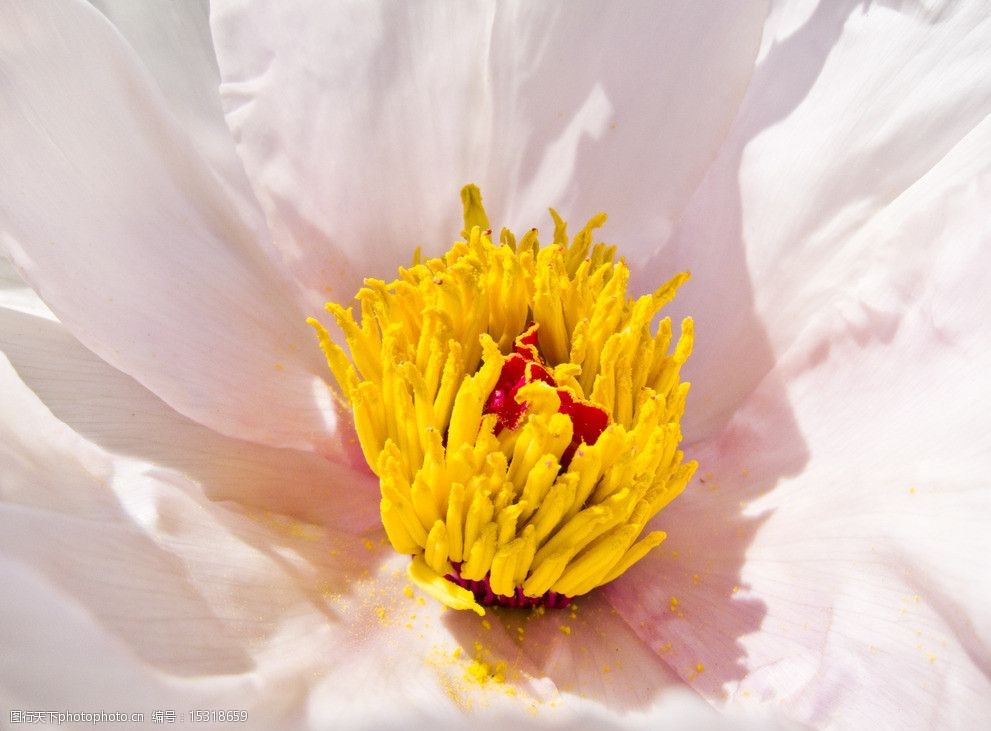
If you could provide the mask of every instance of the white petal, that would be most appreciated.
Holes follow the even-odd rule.
[[[91,0],[92,4],[112,23],[152,76],[172,115],[201,156],[207,158],[213,171],[224,180],[231,195],[238,197],[240,212],[263,230],[264,223],[246,178],[224,118],[219,95],[220,78],[209,29],[209,8],[207,0],[190,0],[180,3],[135,3],[128,0]]]
[[[972,159],[954,164],[973,168],[991,155],[991,136],[978,128],[991,112],[991,53],[991,20],[985,3],[865,3],[848,0],[822,3],[777,2],[769,16],[756,72],[726,143],[667,244],[634,280],[645,285],[654,268],[688,268],[694,276],[675,302],[675,311],[696,316],[697,348],[685,372],[693,383],[694,408],[688,414],[686,432],[696,437],[712,435],[823,307],[871,289],[874,301],[907,287],[930,257],[921,236],[910,244],[886,235],[894,223],[943,195],[947,176],[938,173],[960,144],[969,144]]]
[[[378,483],[364,465],[358,471],[331,463],[315,453],[261,446],[220,435],[178,414],[131,378],[109,366],[79,344],[56,320],[37,314],[31,306],[23,306],[33,292],[27,289],[20,298],[8,303],[7,290],[0,290],[0,350],[10,361],[18,375],[60,420],[101,448],[182,472],[197,484],[212,501],[231,501],[257,512],[286,514],[298,519],[357,532],[378,526]]]
[[[419,244],[432,253],[444,250],[462,228],[457,191],[466,181],[480,184],[494,226],[550,228],[548,205],[576,218],[607,210],[615,222],[607,233],[635,253],[667,235],[722,141],[749,80],[765,10],[764,3],[734,4],[714,2],[606,5],[600,3],[470,4],[315,3],[304,0],[278,3],[224,1],[213,8],[211,19],[223,83],[222,92],[227,118],[276,240],[299,281],[308,289],[316,307],[327,297],[349,300],[365,275],[391,278]]]
[[[865,288],[831,308],[823,308],[722,433],[690,452],[701,461],[702,480],[660,515],[670,537],[663,550],[609,590],[615,605],[647,642],[669,645],[675,670],[698,660],[708,669],[690,682],[714,700],[726,692],[732,703],[782,706],[796,719],[826,728],[982,728],[991,723],[991,626],[986,609],[991,596],[991,575],[987,570],[991,500],[985,479],[991,464],[991,415],[988,411],[991,338],[985,320],[991,305],[991,231],[986,214],[991,175],[970,180],[958,178],[944,199],[888,224],[887,236],[904,242],[903,253],[912,260],[917,245],[929,254],[929,270],[899,291]],[[889,243],[875,230],[881,250]]]
[[[0,248],[0,308],[6,309],[33,315],[43,319],[56,320],[54,314],[28,285],[21,278],[4,251]]]
[[[130,374],[182,413],[223,433],[276,445],[339,451],[332,438],[337,415],[314,398],[325,370],[293,295],[259,247],[259,222],[243,211],[243,196],[235,195],[170,114],[153,79],[105,19],[92,8],[71,2],[58,5],[19,3],[5,13],[0,42],[6,82],[0,88],[3,128],[0,145],[4,174],[0,182],[0,239],[23,274],[75,336],[109,363]]]
[[[490,627],[405,592],[401,567],[408,559],[386,549],[380,532],[366,540],[290,520],[252,520],[241,511],[210,504],[180,472],[113,455],[87,442],[53,418],[0,357],[0,384],[6,397],[0,408],[0,556],[5,598],[0,608],[0,699],[7,708],[112,710],[150,714],[152,709],[238,709],[248,711],[251,728],[342,728],[459,727],[468,719],[480,728],[557,726],[564,723],[620,728],[665,721],[719,727],[719,721],[699,698],[669,688],[671,676],[601,600],[580,608],[570,636],[559,633],[559,619],[549,615],[526,623],[537,644],[517,644],[515,625],[506,631],[494,615]],[[487,675],[504,657],[507,663],[503,681]],[[601,663],[616,663],[610,672],[602,672]],[[501,616],[525,623],[521,614]]]

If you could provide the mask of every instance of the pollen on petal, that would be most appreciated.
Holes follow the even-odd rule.
[[[368,278],[349,309],[333,303],[326,305],[342,336],[338,342],[318,320],[310,319],[339,390],[336,395],[350,407],[363,454],[380,481],[382,523],[395,550],[412,556],[408,578],[425,592],[449,607],[484,613],[484,605],[558,608],[622,574],[665,539],[664,531],[645,531],[648,522],[683,490],[697,466],[680,451],[680,423],[689,387],[678,376],[694,342],[692,320],[684,319],[676,342],[669,317],[651,325],[689,275],[680,273],[653,292],[635,299],[627,296],[628,269],[614,248],[593,240],[606,218],[600,213],[570,240],[564,220],[553,210],[554,232],[552,244],[541,247],[536,228],[518,238],[505,228],[494,242],[478,188],[463,188],[464,237],[439,258],[426,259],[418,252],[392,283]]]

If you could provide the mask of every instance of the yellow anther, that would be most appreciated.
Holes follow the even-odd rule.
[[[440,602],[454,609],[469,609],[481,616],[485,616],[485,610],[476,602],[475,598],[471,592],[448,581],[428,566],[421,556],[415,556],[407,569],[407,575],[419,588]]]

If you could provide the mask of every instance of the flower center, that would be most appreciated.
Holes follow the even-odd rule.
[[[515,340],[514,350],[505,360],[498,380],[484,407],[483,413],[495,413],[498,417],[496,428],[497,435],[504,429],[517,430],[527,410],[527,401],[516,400],[521,388],[530,382],[539,381],[554,386],[561,401],[558,411],[571,417],[573,431],[571,441],[561,457],[561,467],[566,468],[580,444],[594,444],[608,424],[608,416],[605,410],[592,403],[577,399],[566,389],[559,388],[539,352],[538,345],[538,325],[534,324]]]
[[[677,376],[692,347],[692,322],[686,318],[678,344],[671,350],[672,328],[666,317],[652,334],[649,324],[688,276],[680,274],[653,293],[634,300],[624,295],[629,272],[612,247],[592,243],[592,232],[606,220],[600,213],[569,242],[565,224],[554,211],[554,243],[541,248],[534,228],[518,241],[506,228],[493,243],[478,189],[468,185],[462,192],[466,237],[441,257],[422,261],[419,254],[392,284],[369,278],[357,296],[361,318],[333,302],[326,305],[347,339],[347,352],[311,317],[329,365],[353,414],[357,433],[367,461],[380,480],[382,522],[395,550],[413,555],[409,577],[446,606],[484,613],[483,605],[557,607],[619,576],[665,538],[663,531],[643,532],[648,521],[683,490],[697,463],[683,461],[679,423],[689,386]]]

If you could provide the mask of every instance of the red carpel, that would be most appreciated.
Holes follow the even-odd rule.
[[[538,324],[532,324],[524,333],[517,337],[513,352],[507,357],[497,382],[484,407],[484,413],[495,413],[498,419],[496,430],[497,435],[502,429],[517,429],[527,409],[527,404],[518,402],[516,396],[520,389],[528,383],[541,381],[555,387],[558,385],[547,368],[538,349]],[[561,462],[562,469],[566,468],[580,444],[594,444],[608,424],[608,415],[604,410],[589,402],[577,399],[567,390],[558,387],[557,392],[561,402],[559,412],[570,416],[573,426],[573,439],[562,455]]]

